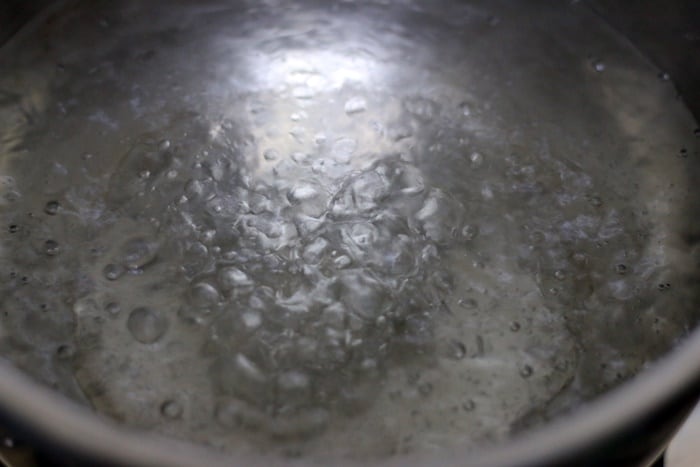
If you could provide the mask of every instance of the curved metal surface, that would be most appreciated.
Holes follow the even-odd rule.
[[[700,29],[697,22],[700,17],[700,3],[682,0],[665,3],[663,6],[652,0],[645,0],[632,3],[601,0],[588,0],[587,4],[614,28],[625,34],[635,46],[667,73],[676,86],[681,97],[697,119],[700,119],[700,89],[697,85],[700,80]]]
[[[491,451],[475,454],[455,453],[438,461],[440,465],[499,466],[526,466],[644,465],[656,456],[693,406],[700,392],[700,332],[696,331],[680,348],[632,381],[614,390],[577,412]],[[38,385],[8,364],[2,363],[0,367],[0,417],[29,439],[35,439],[75,463],[123,466],[274,465],[280,460],[260,458],[254,460],[224,456],[203,448],[122,428]],[[641,2],[638,9],[622,9],[614,2],[594,1],[594,9],[619,28],[664,68],[671,72],[680,92],[695,115],[700,114],[700,90],[697,86],[700,40],[696,40],[697,7],[689,6],[686,15],[665,15],[649,23],[650,12],[659,7],[659,3]],[[434,458],[397,457],[386,461],[382,465],[427,465],[436,463]],[[664,4],[663,9],[668,11],[683,11],[680,6],[675,10]]]
[[[696,400],[700,384],[700,333],[696,332],[681,348],[635,380],[612,391],[578,412],[493,450],[481,453],[453,453],[439,459],[440,465],[491,467],[643,465],[655,457],[682,422]],[[172,466],[291,465],[296,462],[281,462],[279,458],[239,458],[227,456],[196,446],[154,436],[148,433],[124,429],[67,400],[59,395],[35,384],[26,376],[4,362],[0,367],[0,415],[29,439],[41,441],[41,445],[80,465],[149,466]],[[436,458],[399,456],[379,463],[388,466],[414,466],[435,464]]]

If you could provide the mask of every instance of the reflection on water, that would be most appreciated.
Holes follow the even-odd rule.
[[[552,3],[534,10],[502,2],[249,2],[232,7],[225,1],[195,3],[123,2],[61,12],[0,53],[0,136],[3,237],[0,267],[3,275],[0,350],[18,365],[67,394],[122,422],[240,452],[266,450],[295,455],[369,457],[478,445],[499,440],[581,403],[634,374],[694,325],[694,293],[683,286],[694,271],[685,244],[676,237],[684,218],[677,198],[686,192],[684,159],[660,157],[682,147],[696,155],[693,121],[655,70],[581,6]],[[591,55],[604,57],[605,67],[591,67]]]

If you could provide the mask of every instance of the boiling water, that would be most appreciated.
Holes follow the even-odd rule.
[[[431,3],[430,9],[412,2],[242,2],[234,8],[221,1],[191,3],[133,2],[56,10],[3,48],[0,60],[0,136],[2,207],[0,350],[7,358],[44,382],[126,424],[241,452],[275,451],[287,455],[373,457],[493,443],[572,408],[636,373],[672,346],[696,322],[697,299],[690,286],[696,262],[681,234],[685,231],[684,202],[698,148],[694,121],[657,70],[581,5],[552,2],[523,10],[507,2]]]

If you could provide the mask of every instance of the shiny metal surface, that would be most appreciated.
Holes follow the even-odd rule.
[[[406,29],[397,28],[396,43],[379,40],[380,48],[364,35],[363,27],[326,26],[336,35],[320,38],[332,45],[320,54],[308,45],[319,37],[301,35],[296,44],[304,53],[294,58],[295,49],[284,42],[265,44],[276,53],[281,49],[284,59],[270,64],[255,54],[244,54],[231,61],[220,61],[221,69],[211,71],[215,78],[203,79],[201,88],[216,97],[207,101],[205,116],[221,112],[234,118],[248,110],[225,93],[206,83],[219,82],[229,75],[235,89],[253,94],[263,89],[282,85],[286,77],[305,60],[318,69],[321,79],[304,86],[292,87],[290,102],[258,93],[260,108],[276,108],[276,112],[263,111],[260,118],[273,122],[295,137],[298,118],[287,119],[294,99],[304,101],[334,91],[345,105],[344,111],[334,115],[330,107],[306,107],[308,113],[326,116],[327,120],[307,124],[343,132],[346,118],[376,118],[381,122],[397,120],[399,129],[411,113],[420,121],[434,104],[448,108],[451,102],[466,118],[466,124],[454,125],[451,111],[438,111],[444,120],[438,124],[418,122],[417,151],[411,146],[404,149],[417,153],[412,162],[438,186],[460,186],[462,176],[450,163],[449,154],[423,158],[437,142],[432,135],[440,133],[440,125],[447,134],[465,132],[475,139],[471,144],[492,149],[505,141],[504,152],[527,145],[543,133],[554,134],[557,126],[585,135],[597,134],[596,143],[609,150],[617,145],[599,129],[612,126],[626,136],[622,151],[647,162],[654,150],[644,146],[644,136],[666,126],[663,119],[656,119],[648,109],[658,109],[684,125],[689,121],[681,109],[664,106],[670,91],[658,83],[654,68],[620,54],[611,52],[604,27],[586,39],[586,53],[577,50],[573,38],[582,37],[592,23],[587,10],[565,15],[550,3],[540,2],[527,9],[502,6],[502,16],[491,16],[486,5],[472,4],[464,8],[448,2],[444,8],[454,8],[451,27],[465,27],[464,44],[486,43],[465,52],[445,39],[453,37],[446,31],[443,38],[419,12],[412,12],[400,20]],[[480,453],[454,447],[439,453],[440,462],[450,465],[569,465],[574,458],[582,465],[594,465],[609,456],[642,462],[645,456],[653,456],[654,450],[624,448],[624,435],[629,428],[654,423],[658,426],[654,446],[661,446],[693,398],[700,368],[696,362],[700,350],[697,336],[692,336],[682,348],[656,368],[578,412],[538,431],[528,433],[489,452]],[[226,464],[237,461],[242,464],[283,462],[278,459],[252,458],[219,458],[217,454],[165,440],[142,443],[152,435],[137,435],[98,420],[81,409],[66,404],[62,399],[31,384],[9,367],[3,370],[13,376],[0,380],[0,405],[6,405],[6,417],[33,434],[91,459],[98,458],[119,465],[196,465],[203,461]],[[697,166],[691,156],[685,164],[660,162],[636,181],[644,187],[639,192],[629,191],[622,178],[617,188],[642,204],[653,206],[652,218],[663,226],[654,241],[664,246],[654,257],[670,261],[683,273],[671,277],[687,280],[693,276],[690,248],[697,239],[697,227],[688,216],[695,211],[697,196],[686,188],[696,181]],[[640,367],[668,348],[670,341],[644,334],[643,328],[630,327],[622,338],[618,327],[628,321],[621,317],[605,334],[626,352],[638,351]],[[370,105],[396,94],[442,96],[436,100],[410,101],[421,104],[404,114],[393,110],[390,97],[375,112]],[[103,132],[101,138],[119,138],[137,130],[138,122],[129,127],[124,118],[106,115],[93,121],[112,128],[114,135]],[[667,298],[674,311],[671,321],[679,327],[668,326],[661,334],[685,331],[697,321],[695,316]],[[670,152],[676,137],[694,154],[692,138],[681,135],[688,130],[670,130],[653,147]],[[417,465],[434,462],[434,456],[419,452],[412,455],[394,457],[380,462],[391,465]],[[200,51],[202,63],[207,63],[207,54],[224,55],[241,50],[223,43],[201,49],[196,41],[191,56]],[[603,169],[594,156],[585,162],[590,170],[598,168],[602,193],[611,186],[610,180],[622,173]],[[610,321],[584,317],[568,325],[583,332],[594,328],[602,333]],[[123,65],[126,76],[142,79],[140,66],[121,59],[117,42],[115,60]],[[494,50],[505,44],[522,46],[516,53],[504,54],[503,60],[484,54],[484,50]],[[513,384],[538,394],[549,387],[514,379]],[[382,139],[368,134],[365,144],[373,145],[380,151],[391,151],[398,138],[384,150]],[[592,346],[584,354],[582,361],[597,365],[596,359],[607,358]],[[285,146],[276,135],[258,134],[254,139]],[[265,176],[265,162],[261,159],[250,164],[256,176]],[[547,140],[558,151],[573,150],[564,140]],[[541,41],[549,35],[568,38],[555,46]],[[374,20],[380,25],[391,24],[381,7]],[[173,94],[165,92],[156,100],[168,108]],[[508,23],[532,24],[532,30],[508,29]],[[382,88],[390,90],[385,94],[377,92],[361,100],[353,96]],[[679,89],[691,89],[681,71],[678,67]],[[512,108],[510,95],[501,90],[513,88],[519,104]],[[242,62],[253,75],[239,74],[234,64]],[[93,99],[100,105],[104,105],[99,86],[95,86]],[[483,188],[474,192],[465,189],[466,196],[489,196]],[[675,180],[676,188],[660,188],[663,179]],[[94,352],[92,366],[99,367],[106,362]],[[187,66],[194,77],[198,62],[194,57]],[[642,111],[636,112],[629,104],[631,98],[637,99]],[[538,420],[539,413],[524,418],[524,426]],[[521,124],[525,116],[537,122],[531,128]],[[557,413],[558,402],[552,405],[551,414],[544,410],[545,418]],[[446,10],[441,10],[435,20],[438,25],[444,20]],[[491,112],[506,117],[500,121],[488,119]],[[185,96],[185,101],[197,93],[195,84]],[[497,181],[500,168],[496,165],[490,173]],[[407,74],[405,62],[410,56],[413,68]],[[505,243],[492,245],[493,251],[507,248]],[[362,41],[373,53],[363,56]],[[470,50],[473,54],[464,63],[459,59]],[[471,86],[467,96],[462,93],[465,81]],[[115,372],[104,366],[104,379]],[[244,30],[242,36],[266,33]],[[516,212],[520,207],[518,200],[509,205]],[[614,83],[624,79],[628,84],[621,88]],[[542,62],[539,54],[544,50],[549,58]],[[342,88],[346,80],[356,83],[348,88]],[[500,28],[503,33],[489,33],[490,28]],[[41,107],[43,99],[39,93],[35,102]],[[166,19],[153,15],[153,24]],[[615,15],[603,13],[613,24]],[[566,187],[564,192],[584,195]],[[140,204],[125,208],[140,211]],[[605,10],[600,2],[595,8],[600,12]],[[81,143],[87,146],[100,143],[87,141]],[[424,44],[426,49],[414,48],[415,44]],[[377,49],[386,54],[377,59]],[[436,64],[451,64],[438,70]],[[350,131],[357,135],[357,128],[350,126]],[[116,340],[116,348],[126,345]],[[453,149],[449,140],[444,147]],[[287,175],[293,181],[295,171]],[[156,381],[162,376],[152,373]],[[121,123],[125,128],[114,130]]]
[[[700,351],[700,340],[696,335],[672,357],[668,358],[633,382],[622,386],[589,405],[586,411],[562,420],[498,448],[475,455],[453,453],[439,459],[442,465],[506,466],[597,465],[611,460],[632,465],[643,465],[661,451],[653,445],[640,443],[640,439],[657,442],[664,441],[648,435],[656,432],[650,430],[669,424],[669,415],[681,413],[681,418],[670,418],[671,426],[677,428],[692,406],[697,397],[700,367],[697,356]],[[225,456],[198,447],[155,437],[151,434],[134,432],[97,418],[84,408],[68,403],[57,394],[33,384],[27,377],[8,365],[3,363],[3,373],[11,376],[0,381],[0,393],[4,419],[48,448],[84,465],[147,466],[240,465],[277,465],[278,459]],[[383,462],[379,465],[424,465],[435,462],[435,458],[398,457]],[[650,423],[649,431],[637,429]],[[675,431],[672,427],[665,440]]]

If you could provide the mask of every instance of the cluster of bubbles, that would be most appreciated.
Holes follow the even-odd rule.
[[[198,177],[181,177],[180,145],[170,141],[157,144],[144,143],[128,153],[111,179],[109,198],[142,216],[149,205],[157,206],[162,196],[180,192],[156,220],[161,235],[136,236],[124,241],[101,270],[105,280],[112,282],[129,273],[142,274],[156,258],[167,261],[172,252],[180,252],[178,263],[185,288],[176,318],[209,334],[207,353],[213,356],[210,374],[218,391],[235,399],[242,422],[279,430],[285,419],[303,419],[314,425],[322,422],[328,409],[352,412],[371,403],[391,355],[425,352],[430,344],[432,318],[439,302],[433,278],[438,275],[440,248],[464,242],[474,236],[473,227],[464,224],[464,206],[442,190],[428,186],[417,167],[396,154],[356,168],[335,144],[326,164],[336,163],[335,179],[318,179],[305,161],[278,162],[271,177],[262,176],[252,181],[235,161],[206,157],[194,163]],[[145,305],[130,310],[126,325],[136,342],[152,345],[164,336],[173,317]],[[170,243],[169,252],[160,251],[162,242]],[[306,172],[307,178],[297,177],[300,169]],[[109,303],[112,314],[118,305]]]
[[[448,404],[451,423],[494,407],[483,393],[463,394],[448,388],[465,384],[477,389],[485,380],[480,371],[504,331],[466,332],[471,323],[503,322],[510,334],[503,338],[535,349],[507,369],[526,386],[543,387],[542,404],[549,403],[550,393],[575,399],[599,391],[600,381],[587,382],[579,375],[573,392],[577,349],[583,332],[608,317],[576,311],[576,307],[602,306],[623,317],[642,304],[658,302],[652,295],[671,289],[670,281],[640,290],[657,272],[643,252],[645,237],[635,237],[634,215],[611,207],[591,189],[592,181],[575,169],[543,161],[535,171],[527,156],[489,160],[492,186],[473,177],[484,169],[485,157],[481,151],[467,150],[456,167],[473,179],[457,197],[440,187],[406,154],[362,154],[354,138],[318,139],[317,149],[309,153],[249,145],[232,148],[212,142],[210,121],[193,116],[159,132],[187,138],[143,136],[120,157],[96,198],[84,205],[75,198],[44,200],[42,218],[10,223],[7,229],[34,275],[37,287],[23,288],[31,279],[14,273],[6,302],[18,309],[37,308],[7,328],[24,330],[9,343],[5,352],[72,396],[98,401],[103,411],[122,402],[101,400],[110,389],[95,381],[101,371],[114,374],[126,364],[99,355],[100,346],[130,346],[134,356],[146,349],[167,349],[188,335],[198,335],[198,352],[216,420],[225,429],[261,431],[276,438],[295,439],[321,433],[336,414],[355,415],[388,393],[389,400],[410,400],[411,390],[439,415]],[[560,177],[576,181],[586,194],[574,200],[577,215],[553,224],[543,204],[525,210],[545,183],[555,188]],[[546,306],[527,317],[512,309],[494,317],[489,311],[499,306],[490,295],[519,302],[530,291],[513,289],[513,270],[532,276]],[[175,423],[187,418],[188,400],[184,395],[157,394],[156,408],[163,419]],[[405,110],[417,120],[431,122],[439,114],[437,102],[422,97],[406,99]],[[426,377],[419,361],[437,358],[446,358],[450,375]],[[502,244],[503,234],[482,239],[510,222],[522,226],[515,244]],[[512,426],[528,426],[544,413],[560,410],[558,403],[523,414]],[[628,376],[638,363],[622,357],[610,371],[614,382]],[[344,111],[351,118],[366,111],[366,99],[353,96],[345,101]],[[515,257],[518,265],[485,266],[489,253]],[[232,141],[248,139],[233,122],[223,122],[221,132]],[[396,386],[391,370],[404,365],[410,390]],[[546,346],[532,344],[537,331],[557,334]],[[511,210],[502,222],[486,215],[496,205]],[[500,278],[486,287],[479,285],[480,269]],[[411,131],[387,132],[394,144],[411,137]],[[9,178],[6,188],[13,203],[22,196]],[[17,350],[29,345],[39,346],[41,357]],[[121,329],[108,336],[110,321],[119,323]],[[579,361],[597,364],[597,353]],[[427,156],[438,147],[434,143],[423,150]],[[462,257],[475,258],[467,270]],[[598,353],[597,341],[584,344]],[[573,308],[566,316],[551,311]],[[491,186],[508,188],[496,194]],[[69,223],[77,213],[80,224]],[[655,321],[656,333],[665,324]]]

